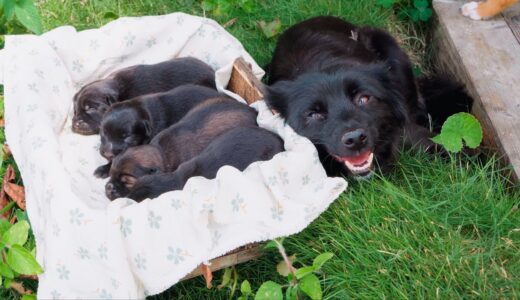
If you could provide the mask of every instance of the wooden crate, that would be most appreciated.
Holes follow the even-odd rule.
[[[436,64],[445,71],[453,75],[466,85],[469,93],[474,98],[473,113],[481,122],[484,132],[484,145],[499,153],[506,164],[512,166],[512,178],[518,182],[520,175],[520,4],[505,11],[502,15],[487,21],[475,21],[464,17],[459,13],[460,1],[433,0],[433,7],[435,11],[434,40]]]
[[[248,104],[253,103],[263,98],[263,85],[254,75],[251,68],[243,58],[238,58],[234,63],[230,80],[228,84],[227,89],[235,93],[245,99]],[[261,244],[250,244],[232,251],[225,255],[211,260],[208,266],[202,264],[187,275],[182,280],[189,279],[201,275],[205,275],[208,271],[212,272],[257,258],[261,255]]]

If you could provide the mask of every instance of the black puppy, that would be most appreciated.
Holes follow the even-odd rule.
[[[95,176],[103,178],[107,178],[110,168],[110,162],[113,157],[124,151],[128,148],[148,143],[153,137],[161,131],[180,120],[190,110],[197,105],[207,99],[216,97],[220,94],[214,89],[198,85],[189,84],[177,87],[167,92],[146,95],[112,105],[102,118],[100,129],[101,144],[100,149],[101,155],[109,160],[109,164],[101,166],[94,172]]]
[[[256,126],[256,120],[257,112],[246,105],[225,96],[205,100],[194,108],[178,122],[162,131],[151,140],[150,144],[130,148],[113,159],[110,171],[110,179],[106,186],[106,195],[110,199],[126,196],[138,178],[147,175],[175,171],[180,164],[191,159],[200,153],[216,138],[222,134],[236,127],[251,126]]]
[[[267,104],[278,112],[296,132],[308,138],[316,145],[322,162],[329,175],[347,175],[366,176],[374,169],[374,160],[384,172],[394,160],[401,144],[418,145],[424,148],[431,148],[430,132],[424,127],[417,125],[427,120],[425,106],[420,99],[409,58],[389,34],[381,30],[368,27],[358,27],[335,17],[316,17],[293,26],[281,35],[268,70],[270,86],[266,96]],[[456,93],[463,94],[459,88]]]
[[[181,190],[189,178],[196,176],[202,176],[209,179],[215,178],[218,170],[223,166],[228,165],[236,168],[241,171],[248,167],[252,162],[269,160],[276,154],[284,151],[283,142],[280,137],[273,133],[264,129],[257,127],[239,127],[231,130],[223,134],[210,143],[202,153],[188,161],[181,164],[175,172],[144,176],[138,179],[135,185],[127,197],[137,201],[141,201],[147,198],[155,198],[166,192],[176,190]]]
[[[72,130],[76,133],[87,135],[99,133],[99,126],[103,115],[112,104],[147,94],[167,91],[181,85],[191,83],[215,88],[214,70],[207,64],[195,58],[186,57],[178,58],[152,65],[139,65],[126,68],[113,73],[105,79],[93,82],[80,89],[73,98],[74,114],[72,121]]]

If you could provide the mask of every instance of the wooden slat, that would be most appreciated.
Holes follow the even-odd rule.
[[[246,246],[245,249],[229,254],[216,258],[210,261],[209,267],[212,272],[232,266],[255,259],[262,255],[261,250],[261,245],[256,244],[254,245]],[[181,280],[189,279],[204,274],[200,264],[197,268],[187,275]]]
[[[520,46],[513,33],[503,18],[497,18],[487,21],[475,21],[461,16],[459,10],[460,2],[456,1],[434,0],[433,5],[436,15],[434,38],[437,62],[443,69],[453,74],[460,80],[466,84],[468,91],[475,100],[473,111],[484,127],[484,144],[494,148],[502,155],[507,163],[512,165],[514,180],[520,178]]]
[[[503,12],[502,14],[506,22],[515,36],[517,40],[518,43],[520,43],[520,4],[517,4]]]
[[[239,95],[245,99],[248,104],[255,102],[263,98],[263,84],[256,78],[252,72],[251,68],[243,58],[238,58],[234,63],[232,72],[231,77],[227,89]]]

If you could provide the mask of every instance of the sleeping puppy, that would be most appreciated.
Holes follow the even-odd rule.
[[[112,105],[104,115],[100,127],[100,133],[101,141],[100,152],[102,156],[109,160],[109,164],[98,167],[94,173],[96,177],[104,178],[108,177],[110,166],[110,162],[113,157],[124,151],[128,148],[148,143],[153,137],[161,131],[180,120],[191,109],[207,99],[216,97],[220,94],[214,89],[198,85],[189,84],[177,87],[167,92],[146,95]]]
[[[106,194],[109,199],[113,199],[126,196],[138,178],[147,175],[175,171],[180,164],[191,159],[199,154],[216,138],[222,134],[236,127],[247,126],[256,126],[256,120],[257,112],[248,106],[225,96],[205,100],[194,108],[178,122],[162,131],[151,140],[150,144],[130,148],[113,159],[110,171],[110,179],[106,186]]]
[[[270,108],[276,110],[297,133],[310,139],[318,149],[321,161],[330,176],[347,175],[361,177],[368,175],[377,167],[384,171],[393,163],[402,143],[427,149],[433,146],[430,131],[418,124],[425,124],[427,119],[425,105],[419,96],[409,58],[389,34],[381,30],[368,27],[358,27],[335,17],[324,16],[310,19],[295,25],[281,35],[268,70],[270,87],[267,92],[266,101]],[[455,99],[464,92],[457,87],[451,96]]]
[[[241,171],[248,167],[252,162],[269,160],[276,154],[284,151],[283,142],[279,136],[267,130],[257,127],[240,127],[231,130],[223,134],[211,142],[204,150],[204,151],[190,160],[181,164],[175,172],[143,176],[137,180],[128,197],[137,201],[141,201],[147,198],[155,198],[164,193],[170,191],[182,189],[189,178],[196,176],[202,176],[209,179],[215,178],[218,170],[223,166],[228,165],[236,168]]]
[[[215,88],[214,70],[207,64],[195,58],[187,57],[183,58],[177,58],[156,64],[150,65],[139,65],[130,67],[114,72],[105,79],[93,82],[80,89],[73,98],[74,115],[72,121],[72,128],[73,132],[85,135],[91,135],[99,132],[99,126],[103,115],[112,104],[139,96],[147,94],[167,91],[181,85],[191,83]]]

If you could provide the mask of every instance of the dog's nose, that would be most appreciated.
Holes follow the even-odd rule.
[[[110,183],[110,182],[106,184],[105,189],[106,196],[111,200],[113,200],[119,197],[119,196],[117,192],[114,187],[113,183]]]
[[[102,156],[110,160],[113,159],[114,155],[115,156],[113,152],[109,151],[102,151]]]
[[[365,145],[367,140],[367,135],[364,129],[355,129],[357,130],[350,131],[344,134],[341,139],[342,143],[349,149],[353,150],[358,149]]]

